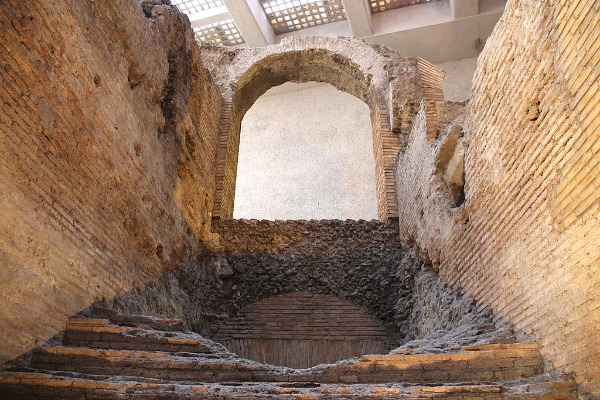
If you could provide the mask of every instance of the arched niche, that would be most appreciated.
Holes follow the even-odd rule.
[[[379,321],[351,302],[333,296],[306,292],[297,292],[272,296],[247,305],[235,316],[222,325],[213,339],[242,357],[265,363],[296,368],[306,368],[325,363],[334,363],[338,361],[367,354],[380,354],[389,352],[396,344],[390,337],[384,326]]]

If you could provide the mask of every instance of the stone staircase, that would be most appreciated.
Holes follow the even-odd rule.
[[[305,369],[294,369],[263,364],[240,358],[221,345],[190,332],[184,332],[182,321],[139,316],[127,317],[108,313],[101,318],[70,318],[61,345],[43,347],[34,353],[28,366],[12,367],[0,373],[0,399],[220,399],[241,398],[248,399],[275,398],[280,399],[341,398],[474,399],[512,398],[517,399],[576,399],[574,382],[568,377],[543,374],[542,358],[537,345],[520,343],[468,346],[458,352],[434,354],[404,354],[368,355],[336,363]]]

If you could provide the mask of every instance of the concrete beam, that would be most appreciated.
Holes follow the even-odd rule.
[[[256,47],[263,46],[275,43],[275,35],[260,3],[259,0],[223,0],[228,9],[242,36],[249,47]]]
[[[230,14],[225,6],[220,6],[222,7],[218,7],[203,11],[204,12],[192,14],[188,16],[190,20],[192,28],[203,26],[232,18]]]
[[[473,16],[477,15],[479,12],[479,0],[450,0],[453,18],[455,19]]]
[[[342,0],[346,15],[354,37],[360,38],[372,36],[373,32],[371,18],[371,13],[367,1],[346,0]]]
[[[435,8],[424,7],[418,10],[419,6],[406,7],[373,15],[374,36],[364,39],[369,43],[385,45],[396,50],[405,56],[421,57],[435,64],[476,57],[479,55],[481,43],[487,39],[503,12],[505,4],[503,0],[497,0],[493,7],[488,7],[477,15],[470,17],[455,19],[448,15],[436,12]]]

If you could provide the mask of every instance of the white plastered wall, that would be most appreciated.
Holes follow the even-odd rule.
[[[283,219],[377,219],[377,207],[370,111],[367,105],[351,95],[339,91],[329,84],[287,84],[263,95],[246,114],[242,123],[234,213],[234,218]]]
[[[436,65],[447,73],[446,74],[444,80],[444,96],[446,101],[450,101],[461,102],[469,99],[472,85],[472,79],[477,66],[477,58],[470,58]]]

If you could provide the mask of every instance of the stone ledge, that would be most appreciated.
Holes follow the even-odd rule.
[[[296,385],[292,387],[285,384],[246,383],[236,386],[217,384],[150,383],[127,380],[109,382],[86,379],[85,377],[59,377],[46,374],[18,372],[1,372],[0,377],[0,395],[27,395],[34,399],[43,391],[44,395],[94,394],[94,398],[128,399],[132,396],[150,396],[154,399],[171,398],[175,395],[184,399],[271,397],[287,399],[296,398],[355,398],[368,399],[393,398],[406,398],[499,399],[503,398],[537,400],[548,400],[552,399],[575,400],[575,384],[564,377],[549,377],[528,381],[507,382],[493,385],[486,384],[480,385],[467,384],[459,385],[423,386],[409,386],[397,384],[378,385],[362,384],[340,385],[323,385],[307,383],[305,387]]]

